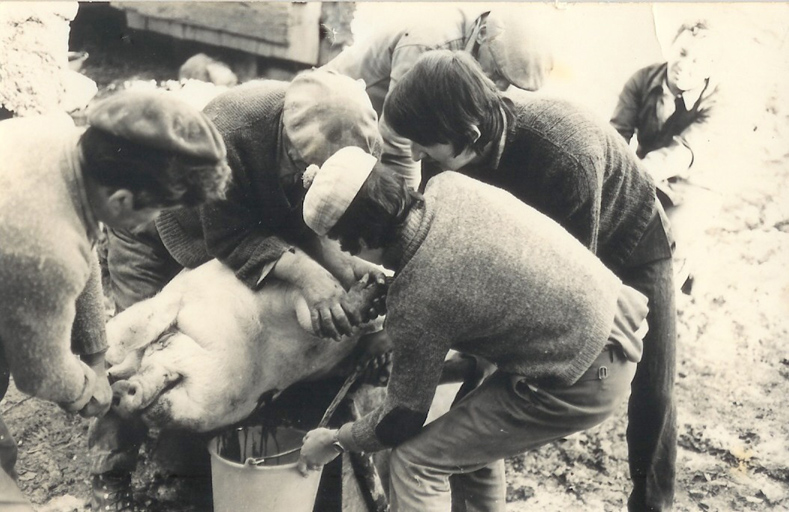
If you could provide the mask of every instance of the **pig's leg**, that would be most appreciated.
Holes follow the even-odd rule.
[[[111,383],[120,380],[127,379],[134,375],[139,370],[142,360],[144,352],[144,348],[139,348],[129,352],[121,363],[115,365],[108,369],[107,373]]]
[[[109,347],[106,358],[112,364],[117,364],[123,361],[129,351],[144,347],[160,338],[162,334],[175,324],[184,292],[179,275],[159,294],[150,299],[139,302],[113,318],[107,323],[107,332]]]

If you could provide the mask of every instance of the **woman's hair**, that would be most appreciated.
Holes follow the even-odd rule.
[[[499,136],[503,127],[503,121],[500,113],[503,106],[502,98],[494,83],[488,79],[474,58],[466,52],[452,52],[448,50],[435,50],[423,54],[413,66],[387,95],[384,107],[384,119],[399,134],[421,145],[445,144],[451,143],[456,155],[469,146],[479,154],[489,142]],[[475,142],[476,134],[471,127],[476,126],[482,134]]]
[[[115,189],[126,189],[134,193],[134,209],[156,207],[195,206],[207,201],[224,198],[225,189],[230,179],[230,169],[225,161],[218,162],[211,160],[186,157],[169,152],[140,145],[90,126],[82,135],[79,142],[84,159],[84,174],[100,185]]]
[[[410,188],[402,176],[393,173],[378,163],[373,170],[345,212],[328,233],[329,238],[339,240],[342,248],[352,254],[358,253],[360,249],[358,239],[362,238],[369,247],[375,249],[389,246],[394,241],[397,230],[404,222],[412,207],[423,203],[422,195]]]

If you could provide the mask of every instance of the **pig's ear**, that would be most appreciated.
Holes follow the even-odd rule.
[[[168,286],[163,291],[154,297],[135,304],[110,320],[107,325],[107,333],[109,348],[105,359],[111,364],[119,364],[129,352],[146,346],[159,339],[161,335],[173,326],[176,322],[180,306],[180,295],[168,292]]]

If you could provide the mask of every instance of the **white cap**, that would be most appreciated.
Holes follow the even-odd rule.
[[[318,235],[324,236],[332,229],[347,209],[369,176],[376,163],[377,159],[359,147],[349,146],[341,149],[329,157],[321,167],[312,164],[304,174],[304,186],[308,189],[305,196],[303,206],[303,215],[305,223]]]

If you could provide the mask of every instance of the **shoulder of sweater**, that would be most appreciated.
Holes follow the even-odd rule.
[[[584,148],[584,151],[597,149],[602,150],[603,142],[619,136],[606,120],[600,118],[587,107],[576,102],[558,98],[536,97],[530,100],[514,102],[514,119],[508,137],[517,139],[523,137],[539,140],[572,153],[579,148]]]
[[[71,117],[66,114],[52,114],[47,115],[13,118],[0,121],[0,155],[7,164],[8,157],[13,159],[15,155],[26,156],[22,148],[35,147],[39,149],[43,147],[50,147],[83,130],[75,126]],[[46,153],[57,156],[55,152],[47,151]]]
[[[441,48],[464,37],[464,27],[470,14],[464,9],[451,5],[433,7],[437,10],[430,17],[413,20],[407,25],[402,26],[399,30],[398,48],[406,46],[423,46],[427,48]]]
[[[277,116],[281,112],[288,83],[284,82],[271,80],[262,80],[249,82],[231,89],[215,98],[204,107],[203,111],[217,126],[220,131],[246,126],[250,123]]]

